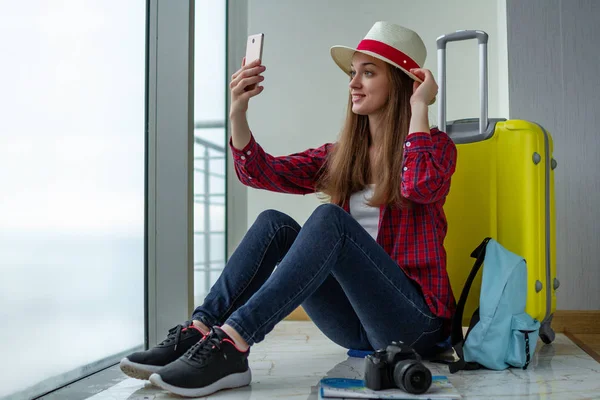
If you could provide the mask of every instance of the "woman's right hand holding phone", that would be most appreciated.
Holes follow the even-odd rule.
[[[265,71],[266,67],[260,65],[261,60],[256,60],[245,66],[245,57],[242,62],[242,67],[237,72],[233,74],[230,85],[231,93],[230,118],[235,118],[245,114],[248,109],[248,103],[250,98],[259,94],[263,91],[264,87],[258,84],[265,79],[261,74]]]
[[[231,94],[230,114],[232,142],[235,148],[241,150],[250,142],[251,137],[251,133],[246,116],[246,112],[248,109],[248,103],[250,98],[255,96],[262,92],[263,87],[258,84],[263,81],[264,77],[260,75],[266,68],[260,64],[260,60],[256,60],[246,65],[244,56],[241,69],[232,75],[232,79],[230,84]]]

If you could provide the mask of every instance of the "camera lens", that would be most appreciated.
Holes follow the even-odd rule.
[[[426,392],[430,388],[432,381],[431,372],[420,362],[413,360],[405,360],[397,363],[394,369],[394,380],[397,386],[408,393],[415,394],[421,394]]]
[[[407,389],[407,392],[411,393],[420,394],[426,392],[429,388],[431,384],[431,374],[429,370],[425,370],[415,367],[413,367],[405,374],[404,379],[404,385]]]
[[[252,39],[252,43],[256,42],[255,41],[255,39]]]

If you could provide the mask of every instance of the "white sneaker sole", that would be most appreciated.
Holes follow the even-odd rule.
[[[223,389],[231,389],[249,385],[251,381],[251,372],[249,368],[247,371],[226,376],[215,382],[210,385],[200,388],[182,388],[171,385],[163,381],[160,375],[157,373],[152,374],[149,379],[151,383],[176,395],[187,397],[200,397],[209,395]]]
[[[141,364],[130,361],[128,358],[123,358],[120,363],[120,368],[123,373],[130,377],[143,380],[148,380],[150,376],[154,373],[158,372],[163,366],[157,366]]]

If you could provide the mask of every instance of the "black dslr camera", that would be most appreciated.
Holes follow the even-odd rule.
[[[432,376],[430,370],[422,364],[421,357],[417,354],[415,350],[401,342],[392,342],[387,348],[378,350],[366,357],[364,379],[366,387],[373,390],[380,390],[397,387],[411,394],[421,394],[426,392],[430,388],[432,381]]]

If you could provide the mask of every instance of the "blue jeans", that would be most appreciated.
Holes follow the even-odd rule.
[[[402,270],[397,264],[351,215],[335,204],[319,205],[302,228],[288,215],[272,210],[262,212],[238,246],[202,305],[196,308],[192,316],[208,326],[229,324],[251,345],[262,340],[276,325],[300,305],[320,330],[332,341],[345,348],[370,351],[387,346],[391,341],[400,340],[414,348],[417,352],[427,354],[442,338],[442,319],[433,315],[426,304],[420,289]]]

